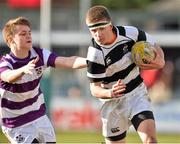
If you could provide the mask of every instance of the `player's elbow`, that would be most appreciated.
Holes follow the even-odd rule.
[[[162,60],[159,65],[159,69],[162,69],[165,65],[165,60]]]
[[[99,96],[99,95],[96,89],[91,85],[90,88],[91,95],[98,98]]]

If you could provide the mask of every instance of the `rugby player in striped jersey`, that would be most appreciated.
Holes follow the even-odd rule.
[[[19,17],[14,19],[9,20],[5,25],[3,29],[3,36],[6,43],[10,49],[10,53],[2,57],[0,61],[0,102],[0,110],[2,121],[2,129],[4,133],[7,137],[11,143],[55,143],[56,141],[54,129],[52,125],[45,112],[46,110],[44,99],[44,96],[40,88],[40,81],[43,75],[44,70],[49,67],[60,68],[60,67],[77,69],[86,67],[86,59],[78,56],[64,57],[58,56],[54,53],[42,48],[36,48],[32,46],[31,25],[27,18]]]
[[[102,101],[101,114],[102,121],[103,125],[103,135],[107,144],[121,143],[125,143],[125,139],[127,131],[130,125],[133,125],[138,133],[143,143],[157,143],[156,133],[155,122],[150,101],[148,95],[147,90],[142,78],[141,78],[139,69],[160,69],[164,67],[165,63],[163,50],[157,45],[155,41],[151,35],[135,27],[131,26],[115,26],[112,24],[111,17],[109,13],[107,8],[103,6],[97,5],[89,9],[86,15],[86,23],[88,27],[92,37],[92,45],[88,47],[87,62],[88,66],[87,75],[90,80],[90,88],[92,95],[98,98]],[[150,43],[154,46],[155,50],[156,58],[146,64],[137,65],[132,61],[131,56],[131,47],[138,41],[146,41]]]

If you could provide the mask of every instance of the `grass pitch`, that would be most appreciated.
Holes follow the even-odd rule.
[[[69,131],[65,132],[61,131],[56,131],[57,143],[65,144],[69,143],[70,144],[76,143],[85,144],[102,144],[104,142],[104,138],[102,137],[101,132],[85,132]],[[180,134],[158,134],[158,142],[161,143],[180,143]],[[128,133],[127,136],[127,143],[141,143],[141,142],[137,134],[135,133]],[[8,143],[8,142],[4,135],[0,131],[0,143]]]

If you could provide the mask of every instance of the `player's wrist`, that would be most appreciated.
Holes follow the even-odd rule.
[[[110,88],[109,93],[109,95],[112,99],[115,95],[112,88],[111,90]]]

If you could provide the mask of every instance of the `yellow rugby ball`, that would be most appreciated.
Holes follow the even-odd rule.
[[[136,42],[132,47],[131,52],[132,59],[134,63],[138,65],[144,63],[150,63],[150,61],[155,59],[156,56],[154,51],[154,47],[149,43],[145,41],[138,41],[140,42]],[[148,62],[147,60],[148,58]]]

